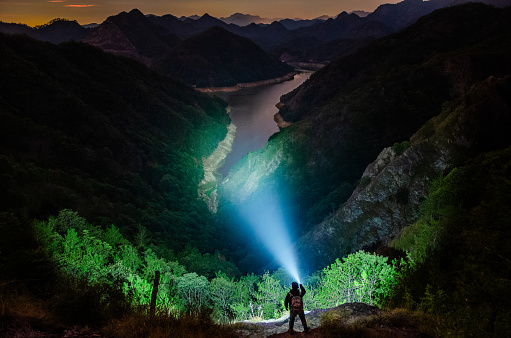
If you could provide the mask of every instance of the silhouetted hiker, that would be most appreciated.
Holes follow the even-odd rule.
[[[301,291],[298,290],[298,282],[292,282],[292,288],[286,296],[285,301],[285,306],[286,310],[290,309],[289,331],[292,335],[294,332],[293,328],[295,319],[297,315],[300,317],[302,324],[304,328],[304,332],[306,332],[310,329],[307,325],[303,308],[303,296],[305,295],[306,291],[301,283],[300,286]]]

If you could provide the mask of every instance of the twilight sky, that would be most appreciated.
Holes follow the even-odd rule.
[[[0,20],[6,22],[24,23],[32,26],[46,23],[55,18],[63,18],[73,20],[77,20],[79,24],[86,24],[94,22],[101,23],[109,16],[137,8],[145,14],[153,14],[157,15],[172,14],[176,16],[202,15],[206,13],[216,17],[225,17],[237,12],[271,18],[294,18],[299,17],[307,19],[325,15],[335,16],[343,11],[363,10],[368,11],[373,11],[382,3],[396,3],[401,0],[147,0],[143,1],[137,0],[0,0]]]

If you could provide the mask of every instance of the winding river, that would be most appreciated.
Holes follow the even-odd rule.
[[[218,171],[225,178],[231,166],[238,162],[241,158],[250,152],[263,147],[271,135],[279,130],[273,118],[278,111],[275,105],[279,102],[281,96],[295,89],[309,78],[312,72],[300,72],[292,80],[277,84],[253,88],[243,88],[234,92],[216,93],[216,95],[227,101],[231,109],[230,114],[232,122],[236,127],[236,135],[232,144],[232,150],[227,156],[224,164]]]

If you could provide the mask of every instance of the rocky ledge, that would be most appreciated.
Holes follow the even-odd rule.
[[[377,315],[379,312],[378,308],[362,303],[346,303],[331,309],[317,310],[306,312],[306,321],[311,330],[307,332],[307,337],[321,337],[317,329],[325,319],[329,320],[333,318],[345,325],[353,325]],[[238,333],[240,337],[281,337],[288,336],[289,322],[289,314],[278,319],[274,320],[263,321],[255,323],[249,322],[244,322],[236,324],[239,328]],[[304,329],[299,318],[297,317],[294,324],[295,336],[300,336]]]

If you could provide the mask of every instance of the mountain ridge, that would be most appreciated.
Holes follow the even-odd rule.
[[[185,40],[173,50],[155,62],[154,69],[163,74],[176,76],[197,87],[227,87],[234,86],[240,83],[248,83],[266,80],[284,76],[292,72],[293,68],[270,56],[250,40],[236,35],[218,26],[215,26],[200,34]]]
[[[510,8],[501,9],[479,4],[468,4],[463,6],[442,9],[422,18],[415,24],[399,32],[380,39],[352,54],[334,62],[313,74],[308,81],[294,91],[281,97],[280,113],[285,121],[294,122],[272,137],[264,148],[250,154],[231,169],[220,190],[224,201],[224,212],[245,205],[253,205],[266,189],[282,191],[288,204],[283,208],[299,233],[306,234],[348,200],[367,166],[387,147],[407,140],[430,119],[441,113],[444,104],[465,94],[469,88],[490,76],[503,77],[511,73],[510,37],[508,32]],[[315,246],[313,233],[308,238],[314,249],[305,250],[303,261],[327,264],[344,252],[327,253],[338,246],[325,240],[322,246]],[[348,245],[340,249],[346,252],[367,246],[384,244],[370,238],[359,238],[358,246]],[[411,218],[396,216],[402,226]],[[327,239],[329,232],[323,232]]]

